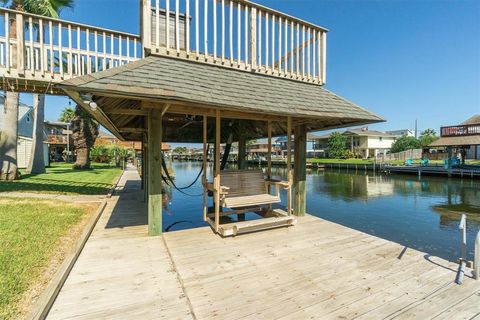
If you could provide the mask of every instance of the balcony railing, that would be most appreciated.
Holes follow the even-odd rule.
[[[441,136],[444,137],[465,136],[476,135],[480,135],[480,124],[473,124],[469,125],[463,125],[453,126],[441,127]]]
[[[142,0],[142,41],[144,48],[154,54],[167,55],[234,68],[320,84],[324,84],[326,80],[326,29],[246,0]]]
[[[326,80],[326,29],[313,24],[246,0],[141,0],[141,36],[17,11],[0,7],[0,73],[7,78],[41,81],[47,83],[92,73],[119,66],[141,58],[147,53],[172,56],[232,68],[318,84],[324,84]]]
[[[47,81],[51,80],[58,81],[119,66],[142,57],[140,39],[138,35],[110,30],[73,22],[20,12],[3,8],[0,8],[0,70],[8,77],[31,79]]]
[[[48,135],[48,143],[53,144],[67,144],[68,139],[66,135]]]

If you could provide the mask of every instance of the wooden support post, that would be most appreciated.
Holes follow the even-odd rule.
[[[215,215],[215,231],[217,232],[219,231],[220,209],[220,188],[221,184],[220,179],[220,151],[221,129],[221,123],[220,110],[216,109],[216,119],[215,132],[216,130],[215,139],[215,163],[214,168],[215,172],[214,179]]]
[[[162,234],[162,182],[161,175],[162,161],[161,157],[162,129],[162,110],[156,109],[150,109],[148,117],[148,197],[148,231],[149,235],[153,236]]]
[[[272,128],[271,121],[268,121],[267,125],[268,137],[267,158],[267,176],[268,180],[272,180],[272,172],[271,168],[272,164],[272,159],[271,155],[272,151]],[[272,193],[271,192],[271,186],[272,185],[268,184],[267,191],[268,194]],[[270,203],[269,208],[269,210],[272,211],[272,206]]]
[[[142,53],[144,57],[146,52],[150,52],[151,48],[151,13],[152,15],[151,8],[151,0],[140,0],[140,23],[141,29],[140,31],[142,47],[143,47]],[[158,23],[156,26],[157,33],[158,35],[159,28]],[[159,45],[159,43],[156,43],[157,48]],[[157,20],[158,22],[158,15]],[[112,39],[113,42],[113,36]]]
[[[241,119],[239,122],[238,135],[238,157],[237,161],[238,169],[241,170],[245,170],[246,168],[246,138],[244,134],[244,123]]]
[[[207,159],[208,155],[207,144],[207,120],[208,120],[207,116],[203,116],[203,164],[202,162],[203,170],[202,182],[203,188],[203,217],[204,221],[207,221]]]
[[[287,177],[289,185],[288,189],[287,190],[287,211],[289,215],[292,213],[292,181],[291,158],[291,131],[292,121],[290,116],[288,116],[287,121]]]
[[[267,163],[267,173],[268,179],[271,179],[272,177],[271,170],[272,160],[271,156],[272,150],[272,128],[271,121],[268,121],[267,126],[268,136]]]
[[[299,125],[295,127],[294,147],[295,145],[294,156],[294,214],[298,216],[303,216],[306,212],[306,140],[307,132],[305,125]]]
[[[25,73],[25,51],[24,47],[25,43],[24,38],[24,27],[23,15],[18,13],[16,15],[16,42],[17,40],[16,49],[16,67],[19,75],[24,75]]]
[[[142,135],[142,139],[141,156],[141,189],[144,190],[145,190],[145,159],[146,155],[145,148],[146,139],[145,139],[144,135]],[[137,165],[138,167],[138,162]]]

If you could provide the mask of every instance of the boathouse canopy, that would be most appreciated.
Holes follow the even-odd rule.
[[[461,125],[441,127],[441,137],[437,140],[430,144],[429,147],[455,147],[476,145],[480,145],[480,114],[477,114],[468,119],[460,124]]]
[[[382,118],[327,90],[321,86],[308,83],[201,63],[167,57],[153,56],[116,68],[64,81],[60,85],[72,98],[82,105],[104,126],[121,139],[132,140],[141,140],[145,127],[146,108],[162,104],[169,104],[164,123],[164,141],[175,142],[201,142],[201,120],[197,123],[194,118],[185,119],[185,115],[214,115],[216,109],[222,109],[222,118],[239,119],[249,119],[246,132],[250,133],[250,138],[267,137],[265,120],[280,121],[272,127],[273,135],[285,135],[284,123],[287,116],[291,116],[293,123],[305,124],[308,131],[343,127],[384,121]],[[88,101],[94,101],[99,108],[88,108]],[[179,130],[182,125],[184,130]]]

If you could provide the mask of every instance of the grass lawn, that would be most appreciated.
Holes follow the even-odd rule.
[[[53,193],[70,194],[105,194],[112,187],[122,170],[105,164],[92,164],[92,170],[77,171],[72,169],[72,164],[58,163],[53,163],[50,168],[46,168],[46,174],[30,175],[22,173],[20,179],[15,181],[0,181],[0,192],[10,191],[21,192]]]
[[[81,205],[57,201],[23,198],[11,198],[5,197],[0,199],[0,319],[14,319],[23,318],[28,311],[35,297],[40,293],[63,260],[64,255],[71,251],[76,239],[83,229],[88,217],[94,212],[98,205]]]
[[[307,161],[309,163],[322,163],[328,164],[333,163],[338,164],[336,163],[345,164],[373,164],[374,162],[373,160],[369,159],[344,159],[316,158],[308,158]]]

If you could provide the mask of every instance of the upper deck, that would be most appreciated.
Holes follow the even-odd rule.
[[[480,124],[467,124],[463,125],[451,126],[441,127],[441,137],[452,137],[465,136],[480,135]]]
[[[246,0],[141,0],[140,5],[140,35],[122,32],[60,19],[56,19],[0,8],[0,73],[3,79],[3,89],[54,94],[62,94],[52,84],[68,79],[105,70],[125,64],[151,54],[167,56],[251,72],[323,85],[326,79],[326,29],[316,25]]]

